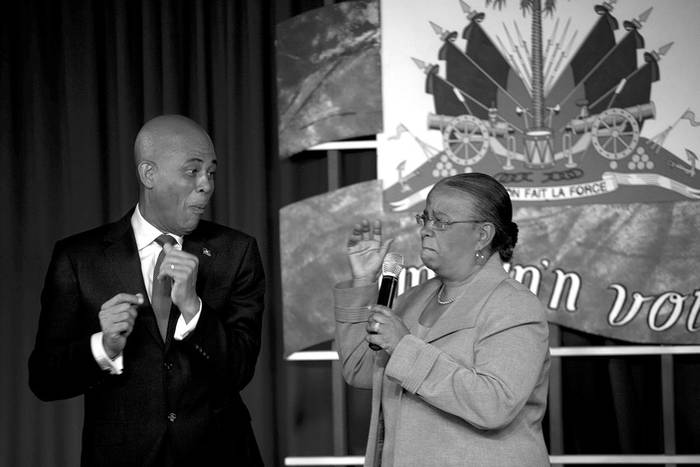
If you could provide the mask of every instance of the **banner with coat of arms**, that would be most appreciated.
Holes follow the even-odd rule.
[[[520,205],[573,205],[700,200],[700,177],[695,175],[700,147],[700,129],[694,113],[700,105],[697,76],[700,71],[700,55],[695,53],[700,6],[694,1],[637,2],[531,1],[524,8],[519,1],[447,0],[436,2],[382,0],[383,131],[379,148],[379,177],[385,182],[384,200],[387,210],[401,211],[419,203],[435,180],[451,173],[479,171],[491,174],[509,188],[512,199]]]

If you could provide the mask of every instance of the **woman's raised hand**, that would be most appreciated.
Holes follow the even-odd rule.
[[[370,221],[364,218],[361,223],[355,224],[347,244],[347,252],[353,279],[353,285],[357,286],[369,284],[377,280],[379,275],[384,258],[393,240],[391,239],[384,242],[382,238],[382,228],[380,220],[375,220],[370,227]]]

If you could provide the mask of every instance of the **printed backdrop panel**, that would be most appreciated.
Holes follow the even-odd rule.
[[[404,254],[407,266],[399,280],[399,293],[433,275],[420,261],[418,231],[413,215],[423,210],[424,197],[438,178],[464,171],[486,172],[502,181],[513,198],[520,236],[513,260],[506,268],[543,300],[550,322],[633,343],[700,344],[700,238],[700,178],[696,154],[700,152],[700,126],[695,117],[700,108],[700,56],[697,52],[700,2],[692,0],[594,2],[585,0],[552,2],[557,7],[550,15],[521,10],[519,0],[493,2],[449,0],[381,0],[383,117],[385,133],[378,136],[378,180],[355,185],[282,208],[280,215],[285,355],[333,338],[332,286],[349,275],[345,246],[352,224],[364,218],[383,220],[387,237],[394,238],[392,250]]]
[[[280,158],[289,157],[319,143],[375,134],[382,130],[379,43],[380,39],[378,1],[370,0],[358,0],[320,8],[294,17],[276,25],[277,104],[278,110],[278,141]]]
[[[520,228],[520,239],[511,263],[505,266],[515,278],[529,287],[543,301],[550,322],[591,333],[636,343],[697,344],[700,324],[700,286],[698,282],[697,265],[700,258],[700,242],[687,242],[700,231],[700,216],[696,215],[696,203],[627,204],[562,207],[517,207],[514,217]],[[394,239],[391,250],[404,254],[406,267],[399,277],[398,294],[434,275],[420,261],[419,229],[411,212],[391,212],[382,209],[380,181],[357,184],[287,206],[280,212],[285,355],[331,340],[334,329],[332,290],[336,283],[350,278],[345,246],[353,224],[365,218],[382,220],[386,237]]]

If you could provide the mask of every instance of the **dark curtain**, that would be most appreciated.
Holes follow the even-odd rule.
[[[83,399],[41,403],[27,387],[27,360],[33,344],[39,312],[39,297],[52,246],[57,239],[121,217],[137,200],[137,188],[131,152],[135,135],[145,120],[162,113],[182,113],[201,123],[210,132],[216,148],[220,169],[209,219],[249,232],[258,239],[273,291],[276,286],[272,192],[269,173],[276,160],[273,65],[274,13],[268,0],[107,0],[23,1],[2,8],[0,15],[0,155],[3,168],[0,183],[0,466],[78,466]],[[262,350],[255,378],[243,394],[253,416],[254,428],[267,465],[277,465],[274,380],[276,362],[274,309],[267,307]]]

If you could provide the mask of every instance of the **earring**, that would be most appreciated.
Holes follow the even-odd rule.
[[[486,258],[482,250],[476,250],[474,254],[476,264],[481,265],[485,264],[486,260]]]

